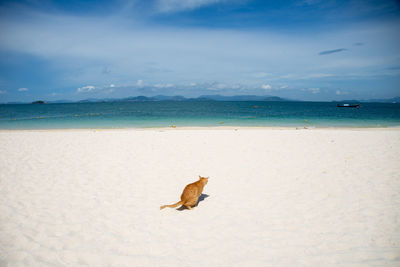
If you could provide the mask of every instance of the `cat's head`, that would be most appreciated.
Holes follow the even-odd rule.
[[[201,177],[199,174],[199,180],[203,182],[205,184],[209,183],[208,182],[208,178],[210,177]]]

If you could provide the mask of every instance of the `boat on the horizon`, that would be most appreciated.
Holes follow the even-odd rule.
[[[337,107],[345,107],[352,108],[356,108],[360,107],[360,104],[337,104]]]

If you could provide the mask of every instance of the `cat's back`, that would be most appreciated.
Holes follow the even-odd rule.
[[[181,198],[187,198],[196,197],[199,193],[199,187],[197,183],[198,182],[193,182],[195,183],[188,184],[184,189]]]

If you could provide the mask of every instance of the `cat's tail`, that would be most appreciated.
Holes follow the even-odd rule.
[[[160,210],[166,208],[167,207],[174,208],[178,206],[183,204],[183,201],[180,201],[176,203],[171,205],[164,205],[160,207]]]

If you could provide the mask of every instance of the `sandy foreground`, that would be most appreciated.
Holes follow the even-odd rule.
[[[338,266],[400,266],[400,129],[314,129],[310,130],[280,129],[227,129],[79,130],[15,131],[0,131],[0,266]],[[209,182],[203,192],[205,197],[194,210],[159,209],[159,205],[176,203],[185,185],[196,180],[198,175],[209,176]]]

